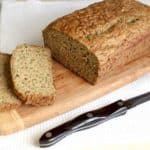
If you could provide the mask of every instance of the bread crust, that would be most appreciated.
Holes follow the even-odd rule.
[[[27,95],[18,92],[14,87],[14,91],[17,96],[22,100],[22,102],[28,105],[39,106],[43,106],[52,105],[54,103],[55,95],[56,94],[52,94],[49,96],[43,96],[39,94],[40,95],[30,94],[25,94]]]
[[[30,105],[37,106],[45,106],[50,105],[54,103],[55,95],[55,88],[53,92],[53,93],[47,96],[44,96],[39,94],[23,93],[19,92],[16,88],[15,82],[12,77],[13,87],[13,89],[15,93],[23,103]],[[15,58],[11,57],[10,61],[11,71],[11,75],[12,73],[12,67],[14,59]],[[16,47],[16,49],[20,48],[18,49],[22,48],[27,45],[28,46],[27,44],[22,44],[24,45],[20,45]],[[38,48],[42,48],[42,47],[33,45],[28,45],[31,47]],[[49,58],[49,62],[52,63],[51,58]],[[52,77],[53,77],[53,73],[52,73]],[[44,49],[47,49],[45,48],[43,47]],[[53,72],[53,70],[51,70],[52,72]]]
[[[137,35],[140,31],[141,30],[148,30],[150,26],[150,7],[138,2],[134,0],[104,0],[104,1],[93,4],[84,9],[78,10],[70,14],[63,17],[59,18],[47,26],[45,30],[42,32],[46,32],[51,28],[52,28],[69,36],[79,41],[83,44],[87,46],[90,50],[94,52],[97,51],[101,51],[97,49],[100,48],[102,52],[102,45],[104,41],[106,42],[105,38],[101,37],[100,39],[98,36],[100,34],[109,34],[109,31],[115,27],[114,34],[115,35],[119,36],[124,34],[126,35],[128,31],[134,29],[135,35]],[[136,25],[134,23],[137,21]],[[142,21],[139,20],[141,19]],[[122,32],[120,31],[123,30]]]
[[[10,104],[12,103],[8,103],[2,104],[0,106],[0,112],[3,112],[8,111],[12,109],[15,109],[21,106],[21,101],[20,103],[18,99],[18,102],[14,103]]]

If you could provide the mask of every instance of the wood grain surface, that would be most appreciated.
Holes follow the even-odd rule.
[[[91,101],[108,93],[118,88],[135,80],[141,76],[149,72],[150,72],[150,57],[146,56],[127,65],[123,68],[119,70],[116,72],[111,73],[107,78],[103,79],[99,79],[97,84],[93,86],[63,67],[63,66],[55,62],[54,63],[54,74],[56,90],[57,90],[56,95],[56,99],[54,104],[50,106],[42,107],[34,107],[22,105],[21,107],[16,110],[14,110],[7,112],[0,113],[0,135],[6,135],[23,129],[27,128],[56,116],[71,110]]]

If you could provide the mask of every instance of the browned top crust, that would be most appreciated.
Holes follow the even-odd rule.
[[[76,11],[68,15],[58,19],[49,25],[44,31],[44,32],[48,32],[49,29],[52,28],[63,33],[68,35],[74,39],[78,40],[79,41],[83,44],[85,45],[92,51],[99,55],[102,51],[107,50],[113,51],[116,46],[120,47],[119,46],[126,41],[130,41],[132,39],[137,38],[137,35],[145,35],[145,33],[150,34],[150,7],[136,1],[132,0],[104,0],[106,1],[96,3],[91,5],[86,8],[79,10]]]

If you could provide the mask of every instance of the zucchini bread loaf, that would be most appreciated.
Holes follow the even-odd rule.
[[[51,54],[49,49],[36,46],[28,45],[24,44],[19,46],[13,51],[11,59],[11,70],[12,80],[14,85],[14,89],[19,98],[25,102],[27,104],[36,105],[34,106],[43,105],[48,105],[53,103],[53,99],[55,94],[55,90],[53,82],[52,67]]]
[[[150,7],[136,1],[132,0],[104,0],[103,2],[99,2],[89,6],[88,7],[74,12],[68,15],[58,19],[46,27],[43,32],[44,42],[45,46],[51,48],[52,55],[55,59],[71,70],[85,79],[89,82],[93,84],[96,82],[98,77],[102,78],[112,71],[119,68],[128,63],[150,52]]]

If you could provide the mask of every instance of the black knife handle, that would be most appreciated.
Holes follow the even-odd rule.
[[[39,143],[40,141],[40,147],[47,147],[52,145],[56,143],[68,135],[74,132],[75,132],[93,127],[106,121],[113,118],[123,115],[127,112],[127,108],[124,103],[124,101],[120,100],[118,101],[100,109],[94,110],[96,111],[91,111],[81,115],[70,121],[53,129],[48,131],[41,137]]]

